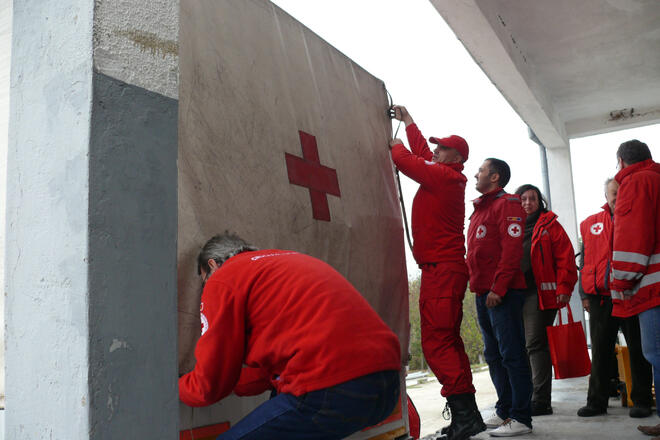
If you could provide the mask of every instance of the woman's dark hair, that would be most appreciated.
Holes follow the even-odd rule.
[[[548,212],[547,206],[547,202],[541,192],[536,186],[529,184],[524,184],[517,189],[515,193],[517,195],[522,196],[522,194],[530,190],[536,191],[539,202],[539,209],[543,212]]]

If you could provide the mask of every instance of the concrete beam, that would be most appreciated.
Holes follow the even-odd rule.
[[[587,118],[572,121],[566,124],[567,135],[571,138],[575,138],[588,136],[649,125],[653,124],[660,123],[660,107],[649,107],[647,108],[626,108],[613,110],[607,113]]]
[[[534,66],[530,64],[524,48],[520,47],[515,37],[507,27],[506,18],[497,13],[496,4],[488,1],[466,0],[459,2],[451,0],[430,0],[470,53],[474,59],[514,109],[532,129],[544,145],[549,148],[560,148],[568,144],[568,139],[563,122],[560,118],[548,94],[534,76]]]

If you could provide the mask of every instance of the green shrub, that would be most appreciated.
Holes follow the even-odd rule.
[[[475,294],[467,289],[463,303],[463,319],[461,325],[461,334],[465,347],[466,352],[471,365],[482,363],[483,347],[483,342],[477,318],[475,299]],[[422,352],[421,341],[421,330],[419,308],[419,299],[421,279],[418,277],[409,281],[409,306],[410,334],[410,352],[411,358],[409,364],[409,370],[419,370],[427,368],[425,360]]]

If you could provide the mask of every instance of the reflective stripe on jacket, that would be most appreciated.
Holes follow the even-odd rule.
[[[580,230],[583,246],[583,266],[580,273],[582,291],[587,294],[610,296],[609,285],[609,280],[611,268],[611,253],[613,226],[612,219],[612,214],[608,204],[605,204],[602,211],[587,218],[580,225]]]
[[[620,185],[615,207],[612,263],[611,294],[613,301],[613,316],[628,317],[660,305],[660,165],[650,159],[625,167],[614,177]]]
[[[557,301],[557,295],[571,295],[577,280],[577,267],[575,263],[574,249],[570,240],[564,229],[557,220],[557,215],[550,211],[540,214],[533,231],[530,254],[532,264],[532,268],[537,287],[540,310],[559,308]]]

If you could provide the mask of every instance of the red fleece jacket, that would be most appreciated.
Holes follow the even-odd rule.
[[[179,379],[179,393],[182,401],[191,406],[210,405],[231,393],[235,388],[244,365],[261,375],[268,378],[278,392],[299,395],[331,386],[378,371],[399,370],[401,366],[400,349],[398,339],[354,287],[329,265],[315,258],[292,251],[265,250],[243,253],[231,258],[212,274],[203,291],[201,308],[202,322],[208,321],[195,349],[196,363],[194,370]],[[242,385],[250,381],[245,370]]]
[[[393,161],[400,171],[420,184],[412,204],[412,230],[414,242],[413,254],[418,264],[427,263],[455,263],[460,266],[460,270],[465,270],[465,239],[463,234],[465,214],[465,189],[467,178],[462,174],[463,164],[444,164],[431,162],[432,154],[424,137],[414,123],[405,128],[412,153],[400,144],[393,146],[392,151]]]

